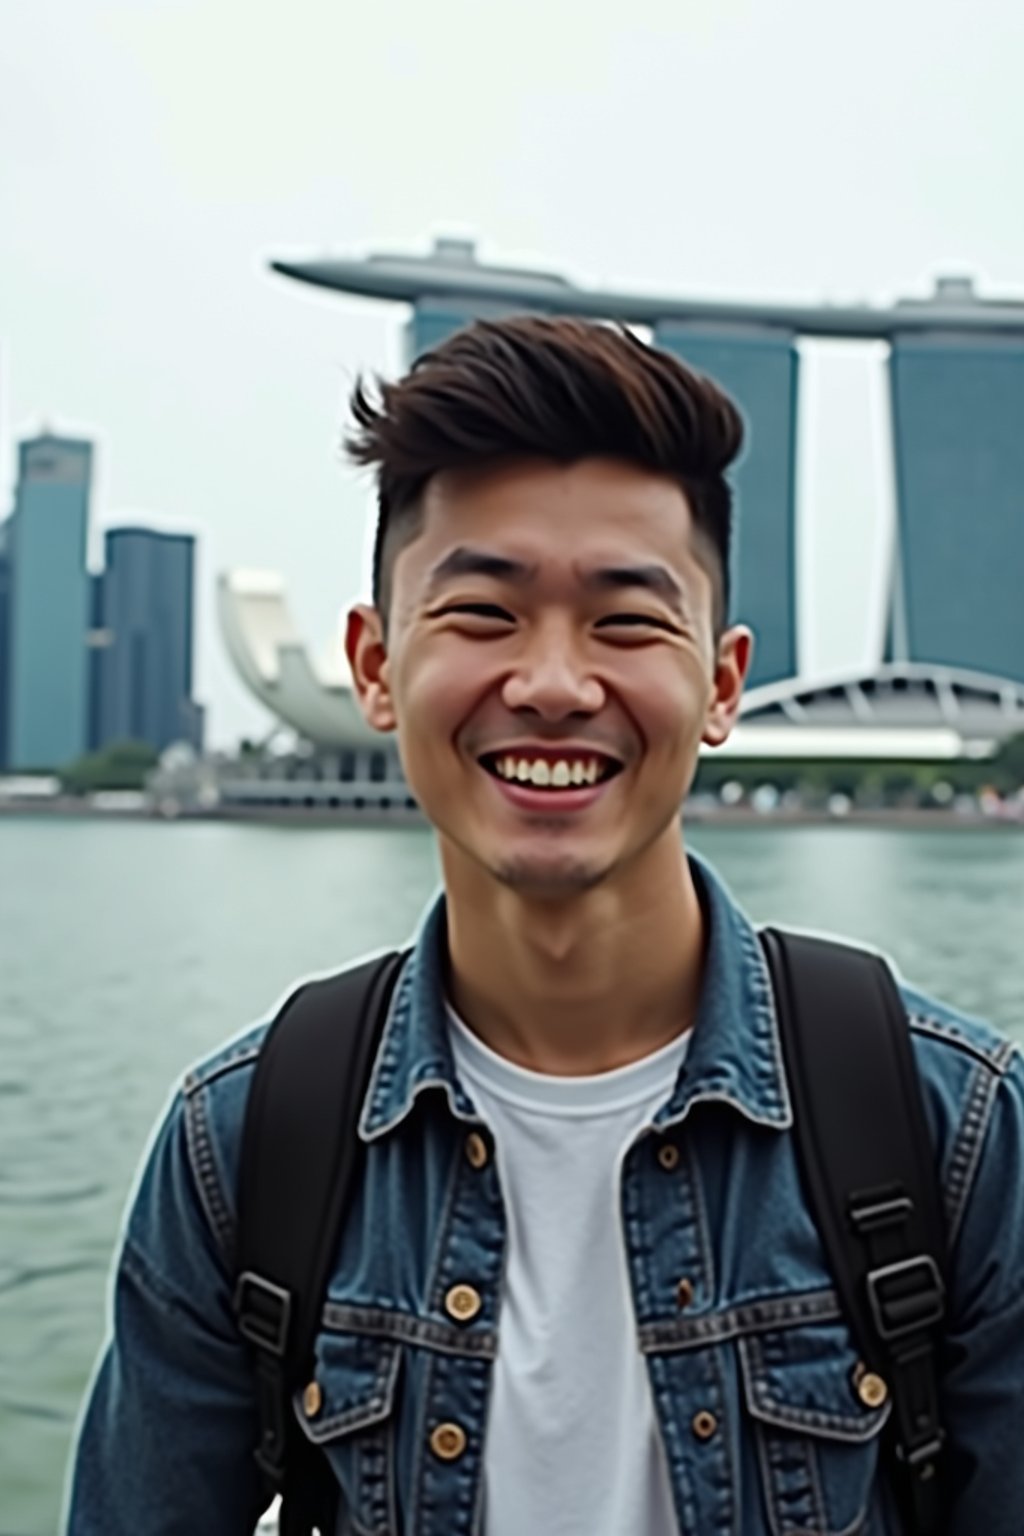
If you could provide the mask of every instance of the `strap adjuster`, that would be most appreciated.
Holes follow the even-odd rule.
[[[944,1447],[946,1436],[940,1428],[922,1444],[909,1450],[900,1445],[896,1446],[896,1454],[900,1461],[926,1479],[932,1475],[927,1469],[928,1463],[934,1463],[941,1454]]]
[[[856,1231],[862,1236],[905,1222],[913,1212],[913,1202],[899,1187],[875,1192],[867,1192],[852,1199],[849,1208],[850,1219]]]
[[[867,1296],[878,1333],[885,1341],[897,1339],[916,1331],[929,1328],[941,1322],[945,1312],[945,1287],[936,1262],[931,1256],[922,1254],[874,1269],[866,1277]]]
[[[256,1346],[278,1357],[284,1357],[291,1317],[292,1297],[289,1291],[270,1282],[253,1271],[246,1271],[238,1278],[234,1298],[234,1305],[239,1329],[243,1336]]]

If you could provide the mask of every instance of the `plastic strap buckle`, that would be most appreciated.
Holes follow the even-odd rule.
[[[268,1281],[253,1271],[246,1271],[238,1278],[234,1298],[234,1306],[240,1331],[245,1338],[260,1349],[280,1358],[284,1356],[291,1317],[292,1297],[289,1291]]]
[[[909,1450],[900,1445],[896,1446],[896,1453],[900,1461],[913,1470],[926,1477],[930,1474],[925,1470],[926,1464],[935,1462],[942,1452],[946,1438],[942,1429],[937,1431],[925,1441]]]
[[[935,1260],[929,1255],[923,1254],[873,1269],[866,1277],[867,1296],[879,1336],[888,1341],[900,1338],[916,1331],[929,1328],[941,1322],[945,1312],[945,1287]]]

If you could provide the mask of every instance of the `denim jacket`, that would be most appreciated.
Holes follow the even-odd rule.
[[[621,1212],[639,1347],[645,1357],[681,1531],[694,1536],[890,1536],[899,1530],[879,1466],[879,1438],[891,1405],[865,1406],[856,1391],[857,1359],[796,1171],[790,1103],[768,977],[755,930],[708,868],[692,861],[709,924],[703,992],[692,1043],[672,1094],[636,1137],[621,1166]],[[428,915],[399,981],[358,1127],[367,1149],[364,1177],[339,1245],[316,1347],[315,1389],[298,1394],[293,1408],[305,1433],[325,1450],[345,1496],[339,1529],[363,1536],[460,1536],[481,1532],[483,1468],[490,1381],[500,1333],[505,1218],[490,1134],[454,1073],[443,1003],[444,899]],[[131,1205],[116,1268],[112,1334],[92,1384],[78,1438],[66,1518],[70,1536],[249,1536],[258,1507],[254,1373],[231,1311],[236,1184],[241,1124],[264,1024],[189,1072],[158,1129]],[[948,1536],[1017,1536],[1024,1527],[1024,1072],[1017,1048],[978,1023],[904,988],[942,1189],[949,1244],[950,1319],[943,1359],[942,1414],[950,1439]],[[453,1303],[469,1285],[481,1302],[477,1311]]]

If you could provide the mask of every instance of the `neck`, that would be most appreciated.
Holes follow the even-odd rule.
[[[648,852],[642,867],[561,901],[539,900],[495,881],[478,866],[469,867],[448,848],[442,847],[447,901],[451,1002],[459,1014],[492,1049],[520,1065],[553,1075],[595,1074],[629,1064],[657,1050],[693,1024],[699,999],[703,964],[704,918],[676,826],[671,837]]]

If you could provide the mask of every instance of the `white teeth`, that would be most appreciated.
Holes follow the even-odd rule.
[[[570,762],[564,759],[557,760],[553,763],[546,759],[515,758],[511,754],[494,759],[494,768],[498,775],[507,781],[529,784],[534,787],[563,789],[572,786],[595,785],[601,777],[601,763],[595,758],[584,760],[577,758]]]

